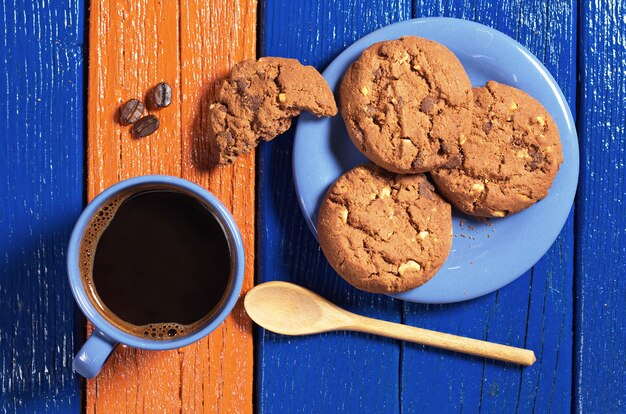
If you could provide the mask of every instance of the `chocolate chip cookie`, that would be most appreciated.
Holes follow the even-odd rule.
[[[321,206],[317,225],[322,250],[333,268],[347,281],[359,289],[380,293],[389,293],[406,291],[421,285],[430,280],[445,261],[450,251],[452,240],[451,206],[440,198],[423,174],[407,175],[393,174],[369,163],[351,170],[339,178],[329,190]]]
[[[460,210],[471,215],[487,217],[502,217],[523,210],[546,196],[563,160],[562,150],[557,126],[548,112],[538,101],[519,89],[491,81],[484,87],[474,88],[473,128],[471,134],[462,142],[460,164],[457,168],[432,171],[432,177],[440,193]]]
[[[351,140],[371,161],[388,170],[400,173],[424,172],[447,165],[458,158],[460,142],[468,136],[471,128],[471,107],[472,103],[471,84],[463,67],[453,53],[441,44],[426,39],[410,36],[374,44],[365,50],[358,60],[352,64],[345,74],[340,87],[341,112]]]
[[[268,57],[257,60],[246,60],[234,66],[229,76],[221,85],[216,102],[211,105],[209,110],[210,126],[212,131],[211,144],[212,157],[218,162],[225,164],[233,161],[238,155],[251,152],[260,141],[268,141],[287,130],[291,124],[291,118],[298,115],[304,110],[308,111],[318,116],[331,116],[337,114],[337,107],[332,92],[324,79],[316,69],[311,66],[304,66],[294,59]]]

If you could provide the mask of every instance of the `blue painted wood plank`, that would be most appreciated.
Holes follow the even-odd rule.
[[[572,367],[572,290],[574,234],[571,216],[561,234],[551,249],[532,270],[508,286],[492,294],[467,303],[433,306],[405,305],[403,322],[409,324],[532,349],[536,352],[538,361],[533,367],[524,369],[515,366],[440,352],[409,345],[402,347],[402,407],[404,412],[419,412],[433,410],[440,412],[480,411],[493,412],[565,412],[570,411]],[[452,1],[419,0],[414,3],[414,16],[445,16],[469,19],[496,28],[521,42],[543,61],[564,91],[571,108],[575,108],[576,74],[576,4],[572,1],[532,1],[528,2]],[[411,384],[417,384],[427,376],[430,386],[427,394]]]
[[[259,330],[256,352],[257,376],[257,407],[261,413],[332,412],[399,412],[399,346],[398,342],[351,333],[332,333],[310,337],[290,338]],[[399,321],[401,304],[382,295],[370,295],[353,289],[331,270],[305,223],[296,201],[291,168],[292,129],[283,136],[260,147],[258,192],[259,198],[257,272],[259,282],[273,280],[289,280],[312,289],[350,310],[390,320]],[[261,55],[294,57],[321,70],[348,45],[365,34],[387,24],[410,17],[410,2],[399,0],[380,0],[365,2],[354,0],[335,2],[268,0],[261,4],[260,31]]]
[[[554,246],[532,271],[501,291],[471,302],[445,306],[403,305],[403,322],[535,349],[540,359],[537,365],[523,371],[517,367],[436,351],[413,345],[403,345],[398,361],[401,377],[398,389],[402,411],[413,412],[436,410],[440,412],[469,411],[568,411],[570,406],[571,370],[572,266],[573,224],[571,218]],[[309,235],[293,198],[290,167],[291,139],[288,135],[263,147],[260,154],[260,183],[259,280],[288,279],[313,288],[350,308],[394,320],[397,303],[383,298],[378,306],[392,303],[378,310],[375,296],[356,293],[339,280],[324,264],[316,243]],[[343,343],[337,339],[341,334],[294,340],[261,331],[258,350],[259,372],[259,405],[261,411],[304,410],[305,406],[334,410],[347,408],[342,403],[355,397],[340,395],[352,391],[343,385],[356,377],[362,393],[359,402],[367,401],[369,394],[377,395],[377,400],[388,400],[393,389],[372,387],[371,379],[364,384],[359,368],[343,363],[337,368],[335,360],[320,354],[331,346],[333,354],[353,346],[361,337],[347,334]],[[496,27],[518,39],[540,57],[556,77],[571,104],[575,106],[576,10],[573,2],[514,2],[501,5],[485,2],[463,2],[417,1],[414,5],[415,16],[442,15],[466,18]],[[351,9],[351,5],[313,6],[308,2],[291,6],[269,1],[262,13],[262,54],[297,57],[306,62],[325,65],[327,60],[311,60],[310,53],[319,58],[328,41],[347,46],[345,33],[350,33],[352,21],[344,19],[332,33],[343,33],[340,39],[324,37],[327,28],[314,17],[316,12],[328,18],[328,7]],[[373,366],[392,370],[393,359],[387,360],[386,355]],[[339,379],[323,375],[323,369],[331,363],[333,375],[344,375]],[[295,399],[288,393],[299,388],[307,390]],[[337,390],[337,397],[325,398],[330,390]],[[296,344],[298,349],[289,349],[284,343]],[[388,411],[395,411],[396,406],[387,402]],[[341,48],[337,46],[330,55],[334,56]],[[362,296],[367,302],[351,300]],[[362,404],[349,408],[364,408]]]
[[[626,199],[626,126],[626,5],[624,1],[588,0],[581,3],[579,64],[580,96],[578,127],[581,140],[581,178],[578,195],[576,221],[577,226],[575,332],[575,408],[577,412],[626,412],[626,406]]]
[[[75,321],[81,320],[74,312],[74,302],[66,281],[65,251],[72,225],[81,210],[83,198],[83,126],[84,90],[83,73],[84,11],[83,2],[58,1],[9,1],[1,4],[0,34],[0,183],[0,412],[78,412],[80,408],[80,384],[70,368],[77,339]]]

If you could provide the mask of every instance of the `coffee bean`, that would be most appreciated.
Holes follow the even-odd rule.
[[[144,106],[139,100],[135,99],[131,99],[125,103],[121,110],[120,117],[120,123],[123,125],[127,125],[135,123],[136,121],[140,119],[144,111]]]
[[[161,108],[167,107],[171,104],[172,94],[172,90],[170,85],[164,82],[161,82],[154,87],[153,92],[153,100],[156,107]]]
[[[153,115],[147,115],[134,123],[133,128],[133,133],[138,137],[145,137],[155,132],[159,127],[159,121],[157,117]]]

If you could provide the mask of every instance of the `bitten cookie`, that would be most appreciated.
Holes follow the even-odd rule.
[[[451,206],[440,198],[423,174],[409,175],[400,175],[388,172],[368,162],[351,170],[339,178],[329,190],[321,206],[317,225],[321,248],[333,268],[348,282],[359,289],[379,293],[389,293],[406,291],[421,285],[430,280],[445,261],[450,251],[452,240]]]
[[[423,172],[442,167],[455,160],[459,152],[459,143],[469,134],[471,127],[471,107],[472,103],[471,84],[463,67],[453,53],[441,44],[426,39],[411,36],[374,44],[365,50],[358,60],[352,64],[344,76],[340,89],[341,112],[351,140],[371,161],[388,170],[400,173],[410,173]]]
[[[432,172],[432,177],[440,193],[460,210],[471,215],[487,217],[502,217],[523,210],[546,196],[563,160],[562,150],[557,126],[547,111],[538,101],[516,88],[490,81],[485,87],[474,88],[473,130],[461,147],[461,165],[453,169],[440,169]]]
[[[209,111],[209,121],[212,132],[211,149],[213,157],[220,163],[230,163],[240,154],[251,152],[260,141],[268,141],[287,130],[291,124],[291,118],[298,115],[304,110],[308,111],[318,116],[331,116],[337,114],[337,107],[332,93],[327,83],[317,70],[311,66],[304,66],[294,59],[268,57],[257,60],[247,60],[239,63],[233,67],[229,76],[221,85],[216,102],[211,105]]]

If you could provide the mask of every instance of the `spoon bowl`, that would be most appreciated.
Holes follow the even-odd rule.
[[[276,281],[261,284],[249,291],[244,300],[244,306],[251,319],[259,325],[271,331],[286,335],[305,335],[343,329],[349,329],[352,324],[354,315],[342,309],[304,287],[285,282]]]

